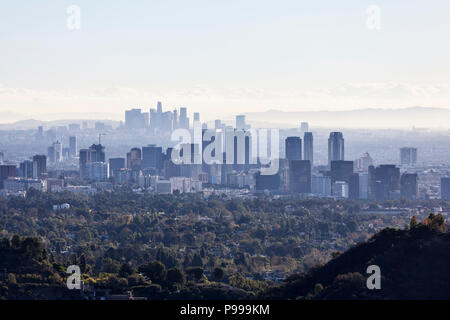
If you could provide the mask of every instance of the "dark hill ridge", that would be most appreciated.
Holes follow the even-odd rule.
[[[399,299],[450,299],[450,232],[442,232],[445,225],[442,215],[434,216],[430,215],[431,219],[408,230],[385,229],[372,237],[369,241],[358,245],[339,255],[323,266],[318,267],[303,275],[294,275],[288,278],[283,285],[270,291],[266,298],[279,299]],[[366,285],[366,280],[370,275],[366,271],[369,265],[378,265],[381,270],[381,290],[369,290]]]

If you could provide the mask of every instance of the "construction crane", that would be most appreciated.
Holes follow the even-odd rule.
[[[103,133],[99,133],[99,145],[101,145],[101,137],[107,135]]]

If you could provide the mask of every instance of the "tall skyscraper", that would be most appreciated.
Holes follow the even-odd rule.
[[[400,169],[393,165],[381,165],[375,168],[374,166],[369,166],[368,175],[368,195],[369,199],[375,199],[380,201],[400,198]]]
[[[417,148],[408,147],[404,147],[400,149],[400,163],[403,165],[413,165],[417,163]]]
[[[373,165],[373,160],[369,154],[370,153],[366,152],[360,158],[356,160],[356,170],[366,172],[368,171],[368,167]]]
[[[187,110],[185,107],[181,107],[183,108],[180,108],[179,127],[185,129],[189,129],[189,119],[187,116]]]
[[[44,173],[48,172],[47,171],[47,157],[44,155],[36,155],[34,156],[33,157],[33,178],[42,178]]]
[[[33,161],[29,160],[26,160],[21,163],[20,162],[19,171],[19,176],[23,178],[33,178]]]
[[[79,158],[80,176],[82,179],[86,179],[89,177],[88,164],[96,162],[105,162],[105,147],[100,144],[94,144],[88,149],[81,149],[79,153]]]
[[[328,141],[328,162],[330,166],[332,161],[344,160],[344,140],[342,132],[331,132]]]
[[[16,177],[17,175],[17,167],[14,165],[0,165],[0,189],[4,188],[3,181],[10,177]]]
[[[142,153],[140,148],[132,148],[128,154],[127,152],[127,166],[128,168],[133,170],[138,171],[142,169]]]
[[[289,160],[289,183],[290,189],[289,187],[291,193],[311,193],[311,165],[309,160]]]
[[[418,191],[418,175],[415,173],[405,173],[401,175],[400,182],[400,188],[401,198],[408,200],[415,200],[417,199]]]
[[[61,162],[63,158],[63,154],[62,145],[59,141],[57,141],[53,143],[48,149],[47,155],[50,163],[56,163]]]
[[[155,145],[148,145],[150,146],[143,147],[142,150],[142,167],[143,169],[154,168],[158,170],[159,171],[161,171],[163,167],[163,158],[162,147],[158,147]]]
[[[237,115],[236,118],[236,130],[246,130],[246,124],[245,115]]]
[[[173,114],[172,121],[173,121],[172,125],[173,129],[177,129],[179,125],[178,113],[177,109],[175,109],[173,110]]]
[[[341,181],[346,182],[348,186],[348,197],[351,199],[359,199],[359,175],[353,172],[354,170],[354,165],[353,161],[347,161],[340,160],[336,161],[331,161],[331,166],[330,174],[333,185],[336,182]]]
[[[313,136],[312,132],[305,132],[304,135],[304,150],[303,159],[305,160],[309,160],[312,168],[314,165],[313,146]]]
[[[301,132],[303,132],[304,133],[309,131],[309,126],[308,122],[301,122],[300,128]]]
[[[194,114],[194,121],[200,121],[200,113],[196,112]]]
[[[73,158],[76,157],[77,153],[77,137],[75,136],[70,136],[69,139],[69,157]]]
[[[441,199],[450,200],[450,177],[442,177],[440,180]]]
[[[291,160],[302,160],[302,143],[301,138],[297,137],[287,137],[285,141],[285,147],[286,159]]]
[[[53,145],[49,147],[48,146],[47,152],[47,156],[50,163],[55,163],[55,158],[56,160],[55,154],[55,150]]]
[[[105,147],[100,144],[94,144],[90,146],[90,148],[92,151],[92,158],[91,162],[106,162],[105,151]]]

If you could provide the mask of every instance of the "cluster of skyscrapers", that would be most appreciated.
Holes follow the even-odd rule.
[[[77,140],[76,136],[70,136],[69,139],[69,147],[63,147],[63,144],[59,141],[54,142],[47,150],[47,155],[49,163],[53,163],[52,164],[61,162],[66,159],[75,158],[77,155]]]
[[[163,111],[162,103],[158,101],[156,109],[152,108],[147,112],[142,112],[142,109],[133,109],[125,111],[125,128],[130,129],[150,129],[155,134],[170,135],[173,130],[179,128],[189,129],[189,118],[187,115],[187,108],[181,107],[179,110],[175,109],[172,111]],[[200,121],[198,113],[194,113],[194,121]]]
[[[152,144],[140,147],[133,147],[122,157],[114,157],[107,159],[104,146],[100,142],[87,148],[78,150],[76,135],[70,135],[67,148],[58,140],[48,147],[47,155],[35,155],[32,159],[21,162],[19,166],[3,163],[4,154],[0,154],[0,187],[5,188],[5,180],[12,189],[13,183],[21,183],[26,187],[35,180],[47,180],[47,163],[54,165],[66,159],[77,159],[79,166],[79,179],[86,181],[106,181],[120,184],[130,183],[161,192],[170,192],[174,190],[181,190],[185,192],[200,191],[204,183],[229,188],[247,188],[256,192],[269,192],[277,194],[298,194],[340,198],[384,200],[403,198],[413,200],[418,197],[418,177],[417,173],[401,172],[398,166],[391,164],[383,164],[375,166],[372,158],[367,152],[354,162],[345,159],[344,137],[342,132],[330,132],[328,139],[328,158],[327,165],[316,165],[314,161],[314,137],[307,122],[302,122],[300,126],[300,134],[283,138],[284,154],[273,157],[271,161],[278,161],[278,170],[273,174],[262,174],[262,168],[267,165],[262,163],[255,153],[259,153],[261,145],[256,149],[253,148],[259,137],[251,136],[255,133],[246,122],[245,115],[236,115],[235,126],[227,126],[220,120],[214,121],[214,128],[208,130],[206,124],[200,124],[200,113],[194,113],[192,127],[185,107],[163,112],[161,101],[157,103],[157,108],[144,112],[139,108],[125,111],[125,128],[130,130],[143,129],[156,135],[169,135],[176,129],[180,128],[192,132],[199,128],[201,136],[199,140],[181,144],[180,148],[168,147]],[[410,147],[400,148],[400,165],[408,170],[417,162],[417,149]],[[441,181],[441,196],[450,198],[450,178],[443,177]],[[204,155],[207,150],[214,159],[213,163],[205,161]],[[184,160],[180,162],[175,161],[174,152]],[[40,126],[38,134],[43,135],[43,130]],[[272,142],[268,139],[268,151]],[[65,184],[58,182],[58,187]]]

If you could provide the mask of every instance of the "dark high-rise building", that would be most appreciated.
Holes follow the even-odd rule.
[[[161,171],[163,167],[163,158],[162,147],[158,147],[155,145],[150,145],[142,148],[142,153],[143,157],[142,162],[142,167],[143,169],[154,168],[158,170],[156,171]]]
[[[132,148],[127,154],[127,168],[137,171],[141,170],[142,168],[142,153],[140,148]]]
[[[105,151],[105,147],[100,144],[93,144],[92,146],[91,144],[90,150],[92,150],[92,162],[106,162]]]
[[[309,160],[311,164],[311,168],[312,167],[314,166],[313,147],[313,137],[312,132],[305,132],[304,135],[304,139],[303,144],[304,142],[304,148],[303,159],[305,160]]]
[[[20,163],[19,170],[19,176],[23,178],[33,178],[33,161],[29,160],[23,161],[25,162]]]
[[[83,179],[87,177],[87,164],[91,162],[91,157],[92,159],[91,153],[92,155],[92,150],[88,149],[81,149],[79,152],[79,161],[80,177]]]
[[[347,184],[348,182],[349,195],[349,199],[353,200],[360,199],[360,178],[358,173],[353,173],[348,177]]]
[[[400,163],[403,165],[412,165],[417,163],[417,148],[407,147],[405,147],[400,149]]]
[[[47,156],[48,158],[50,163],[54,163],[55,161],[55,150],[53,146],[49,146],[51,147],[48,147],[47,152]]]
[[[328,141],[328,162],[330,166],[332,161],[344,160],[344,140],[342,132],[331,132]]]
[[[450,177],[442,177],[440,180],[441,198],[441,199],[450,200]]]
[[[35,178],[42,178],[44,173],[48,172],[47,171],[47,157],[44,155],[37,155],[33,156],[33,171],[34,169],[33,176]]]
[[[72,158],[76,157],[77,153],[77,137],[75,136],[70,136],[69,139],[69,157]]]
[[[15,165],[0,165],[0,189],[2,189],[4,180],[5,180],[10,177],[16,177],[17,175],[17,169]]]
[[[126,158],[110,158],[109,161],[109,175],[114,177],[114,172],[121,169],[126,168],[125,159]]]
[[[258,171],[255,175],[255,189],[258,191],[262,191],[266,190],[273,191],[278,191],[280,187],[280,176],[279,174],[269,175],[263,175],[259,172]]]
[[[338,181],[342,181],[347,182],[348,186],[348,197],[351,199],[359,199],[359,175],[354,173],[354,165],[353,161],[346,161],[341,160],[337,161],[331,161],[331,168],[330,173],[332,184]]]
[[[309,160],[289,160],[289,188],[291,193],[311,193],[311,165]]]
[[[94,144],[88,149],[81,149],[79,152],[79,157],[80,177],[85,180],[88,176],[88,172],[87,168],[88,164],[93,163],[95,163],[106,162],[105,158],[105,147],[100,144]]]
[[[166,153],[164,157],[164,175],[166,179],[168,179],[172,177],[176,177],[181,175],[181,166],[176,164],[172,161],[172,154],[173,148],[167,148]]]
[[[287,137],[285,141],[285,147],[286,159],[291,160],[302,160],[302,143],[301,138],[297,137]]]
[[[194,114],[194,121],[200,121],[200,113],[196,112]]]
[[[418,176],[416,173],[412,174],[413,173],[405,173],[401,175],[400,182],[400,188],[401,198],[408,200],[415,200],[417,199],[418,189]]]
[[[393,165],[381,165],[375,168],[374,166],[369,166],[368,175],[368,193],[369,199],[383,200],[396,199],[400,198],[400,169]]]
[[[331,177],[333,183],[337,181],[344,181],[348,182],[349,177],[353,174],[353,161],[346,161],[340,160],[338,161],[331,161],[331,169],[330,173]]]

